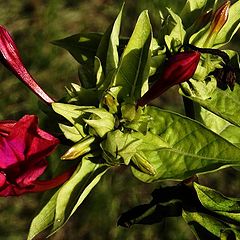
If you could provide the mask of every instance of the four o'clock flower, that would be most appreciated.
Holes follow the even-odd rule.
[[[50,104],[54,102],[54,100],[45,93],[41,87],[40,87],[29,73],[23,64],[18,50],[12,38],[9,33],[4,27],[0,25],[0,59],[1,63],[7,67],[10,71],[14,73],[17,78],[18,78],[34,92],[39,98],[45,102],[45,103]]]
[[[182,52],[178,53],[171,57],[169,59],[166,63],[165,67],[162,74],[162,77],[153,84],[150,88],[137,102],[137,106],[143,106],[152,100],[159,96],[168,89],[174,85],[179,84],[190,79],[193,76],[199,62],[200,58],[200,53],[197,51],[185,51],[187,52]]]
[[[59,143],[58,139],[46,132],[42,130],[38,127],[38,120],[36,116],[32,115],[26,115],[18,121],[0,121],[0,196],[9,196],[20,195],[29,192],[36,192],[45,191],[56,187],[62,184],[69,179],[73,171],[71,169],[56,177],[50,180],[37,180],[43,174],[47,167],[48,163],[46,159],[54,150]]]

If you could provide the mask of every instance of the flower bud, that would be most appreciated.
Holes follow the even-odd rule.
[[[156,170],[155,169],[151,164],[143,155],[144,154],[136,153],[135,153],[131,159],[134,164],[138,170],[149,175],[154,176],[156,174]]]
[[[168,89],[174,85],[179,84],[190,79],[194,74],[200,59],[200,53],[197,51],[189,51],[185,52],[181,52],[171,57],[167,62],[165,67],[163,71],[162,77],[152,85],[150,89],[137,101],[137,106],[143,106],[152,100],[159,96]]]
[[[217,9],[213,16],[213,19],[211,25],[211,29],[210,34],[217,33],[219,32],[226,22],[228,18],[229,12],[229,10],[231,3],[230,1],[227,1]]]
[[[92,147],[93,142],[94,144],[95,138],[96,137],[91,136],[87,136],[87,137],[77,143],[70,148],[61,158],[63,160],[70,160],[75,159],[91,151]]]
[[[43,90],[35,81],[29,73],[23,64],[18,50],[12,38],[8,32],[4,27],[0,25],[0,62],[13,73],[19,79],[26,85],[41,99],[48,104],[50,104],[54,102],[54,100],[47,95]]]

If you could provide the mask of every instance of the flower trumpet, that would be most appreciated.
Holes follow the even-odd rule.
[[[24,66],[22,61],[18,50],[12,38],[9,33],[4,27],[0,25],[0,62],[13,73],[19,79],[36,94],[39,98],[45,102],[45,103],[50,104],[54,102],[54,100],[46,94],[43,90],[36,82]]]

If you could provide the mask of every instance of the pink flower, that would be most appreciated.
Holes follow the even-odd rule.
[[[143,106],[148,103],[152,100],[159,96],[168,89],[174,85],[179,84],[190,79],[193,76],[196,69],[199,61],[200,59],[200,53],[196,51],[188,51],[186,52],[182,52],[178,53],[170,58],[167,62],[162,74],[162,77],[153,84],[150,88],[137,102],[137,106]]]
[[[38,120],[36,116],[30,115],[26,115],[17,122],[13,121],[0,121],[0,196],[9,196],[20,195],[29,192],[36,192],[49,190],[62,184],[71,176],[72,170],[68,171],[57,177],[50,180],[37,180],[46,170],[48,163],[45,158],[50,155],[59,143],[59,140],[48,133],[42,130],[38,126]]]
[[[7,67],[10,71],[14,73],[17,78],[18,78],[26,85],[42,100],[48,104],[50,104],[54,102],[54,100],[47,95],[43,90],[36,82],[33,78],[29,73],[23,64],[18,50],[12,38],[9,33],[4,27],[0,25],[0,59],[1,63]]]

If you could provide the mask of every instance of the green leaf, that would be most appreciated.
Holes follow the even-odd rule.
[[[63,39],[58,40],[51,42],[56,45],[64,48],[69,51],[72,56],[81,64],[85,64],[88,61],[94,61],[94,58],[96,54],[98,46],[102,37],[102,34],[98,33],[79,33],[81,34],[76,34]]]
[[[85,137],[86,136],[84,126],[84,122],[83,118],[85,118],[90,115],[85,113],[87,112],[83,111],[86,110],[94,108],[95,107],[85,106],[79,106],[70,104],[60,103],[53,103],[52,106],[53,110],[57,113],[61,115],[65,118],[71,123],[72,123],[79,132],[79,134],[83,137]]]
[[[237,126],[240,126],[240,114],[239,116],[240,108],[240,88],[238,84],[236,84],[233,91],[232,92],[229,88],[225,90],[220,90],[222,89],[217,88],[212,92],[211,97],[212,98],[202,99],[197,97],[191,96],[185,96],[188,97],[198,103],[205,108],[219,116],[225,119],[231,123]]]
[[[209,47],[209,48],[213,46],[208,46],[206,43],[209,36],[210,28],[210,23],[207,24],[207,25],[202,28],[197,32],[190,37],[189,42],[189,43],[198,47]]]
[[[122,87],[118,95],[120,99],[124,98],[128,96],[134,100],[138,99],[148,88],[148,84],[147,81],[150,68],[150,50],[149,50],[152,38],[152,33],[151,26],[149,18],[147,11],[143,11],[139,17],[136,25],[132,35],[124,51],[115,77],[113,82],[113,86],[120,86]]]
[[[96,88],[99,89],[99,88],[103,82],[105,78],[102,65],[101,61],[96,55],[94,63],[94,70],[96,78]]]
[[[77,209],[93,188],[100,180],[102,176],[106,171],[109,167],[105,165],[101,164],[97,164],[90,161],[87,159],[92,156],[90,154],[82,159],[81,165],[76,171],[73,177],[63,185],[58,194],[56,203],[55,214],[52,233],[53,232],[60,228],[71,216]]]
[[[146,158],[155,169],[156,173],[153,177],[133,169],[133,172],[136,177],[145,182],[149,182],[167,179],[185,179],[195,174],[202,173],[218,169],[218,168],[231,165],[240,165],[240,149],[206,128],[201,124],[188,118],[172,112],[165,111],[155,107],[146,107],[146,112],[151,118],[148,124],[149,133],[145,135],[141,138],[143,141],[138,150],[143,152]]]
[[[239,147],[240,147],[240,127],[238,127],[234,125],[220,117],[213,113],[205,109],[206,108],[199,107],[198,115],[199,120],[209,129],[213,131],[227,140],[233,144]]]
[[[45,230],[52,225],[54,219],[55,211],[56,201],[59,191],[57,191],[51,198],[48,202],[39,213],[32,221],[29,232],[27,240],[31,240],[35,238],[37,235],[41,233]]]
[[[220,215],[225,217],[225,222],[227,222],[227,218],[235,221],[239,223],[240,223],[240,199],[234,198],[230,198],[226,197],[220,193],[213,189],[194,183],[194,187],[197,193],[199,199],[202,205],[206,208]]]
[[[240,199],[238,199],[228,198],[223,195],[215,190],[201,185],[195,182],[194,185],[194,187],[197,193],[199,199],[202,205],[206,208],[212,211],[219,212],[217,211],[234,212],[238,212],[240,215]]]
[[[217,220],[216,218],[210,215],[204,213],[192,211],[188,211],[184,210],[182,215],[184,219],[189,225],[192,229],[194,233],[198,236],[198,240],[199,239],[219,240],[222,230],[223,231],[228,228],[228,226],[222,222]]]
[[[118,54],[118,50],[117,48],[119,44],[119,37],[121,22],[122,15],[124,4],[123,5],[114,23],[108,28],[106,32],[103,36],[99,45],[96,56],[100,59],[104,70],[106,77],[109,73],[117,68],[119,60]]]
[[[91,115],[89,119],[84,119],[84,120],[88,125],[94,129],[98,136],[103,137],[110,131],[113,130],[115,122],[114,116],[105,109],[103,108],[98,108],[94,109],[88,109],[84,110],[84,112],[89,113],[91,113]]]
[[[106,165],[93,163],[87,159],[92,157],[92,155],[89,155],[84,157],[73,175],[53,196],[50,200],[40,212],[33,220],[30,229],[28,240],[32,239],[40,233],[45,230],[50,230],[50,235],[57,231],[61,227],[64,225],[71,216],[77,209],[93,188],[99,181],[108,168]],[[49,229],[53,224],[53,228],[51,230]]]
[[[98,104],[99,92],[94,88],[85,88],[77,84],[73,83],[70,84],[72,85],[68,88],[66,87],[67,92],[69,96],[70,97],[66,97],[66,101],[67,103],[85,106],[97,106]]]
[[[168,21],[168,25],[167,28],[171,30],[167,33],[169,34],[165,36],[166,43],[169,49],[169,50],[178,51],[178,47],[182,47],[181,46],[184,42],[184,38],[186,33],[183,26],[181,18],[170,9],[168,7],[168,11],[171,17],[171,20]]]
[[[197,0],[193,1],[191,0],[187,0],[184,7],[181,12],[180,17],[181,17],[184,24],[184,26],[188,27],[193,24],[193,20],[194,22],[199,16],[202,12],[202,9],[206,6],[207,0]]]
[[[69,126],[64,124],[59,123],[59,127],[63,133],[66,138],[74,142],[78,142],[82,137],[82,135],[80,135],[78,130],[73,126]]]
[[[124,164],[128,165],[132,157],[138,150],[139,145],[141,144],[142,140],[137,137],[135,137],[135,135],[128,133],[124,133],[119,130],[108,132],[106,140],[101,143],[101,147],[103,151],[103,154],[104,158],[107,162],[107,163],[112,165],[124,163]]]
[[[155,1],[156,3],[157,9],[160,9],[161,10],[161,14],[159,15],[164,16],[168,14],[167,8],[169,8],[173,10],[175,12],[180,13],[182,10],[185,4],[186,0],[171,1],[167,0],[162,0],[160,1]]]

